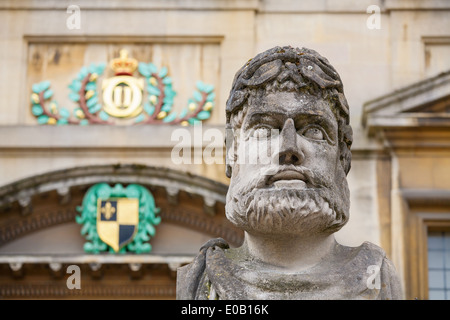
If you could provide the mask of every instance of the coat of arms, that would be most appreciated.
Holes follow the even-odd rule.
[[[126,187],[124,187],[119,183],[112,187],[105,183],[99,183],[89,188],[83,199],[82,205],[76,209],[82,214],[76,217],[76,222],[83,225],[80,233],[85,236],[87,241],[84,246],[84,250],[89,253],[98,253],[108,251],[112,253],[125,253],[129,252],[140,253],[151,252],[151,246],[148,241],[155,235],[155,226],[159,224],[161,219],[158,215],[159,209],[155,207],[154,199],[151,193],[143,186],[136,184],[131,184]]]
[[[135,198],[110,198],[108,199],[98,199],[97,214],[97,232],[100,239],[111,247],[116,253],[127,244],[132,241],[135,234],[136,233],[139,220],[139,199]]]
[[[93,124],[115,124],[117,119],[131,119],[136,124],[169,124],[192,125],[208,119],[213,108],[215,98],[214,87],[201,81],[196,81],[196,89],[184,108],[177,112],[173,110],[174,100],[176,93],[172,87],[172,79],[168,75],[168,68],[163,66],[160,70],[152,63],[139,62],[135,59],[131,58],[126,50],[122,49],[119,57],[112,60],[108,66],[116,73],[113,77],[100,81],[106,67],[106,63],[92,64],[88,67],[83,67],[74,80],[67,86],[70,90],[69,99],[79,105],[72,109],[58,106],[57,101],[53,99],[54,94],[49,81],[38,82],[32,86],[31,102],[31,112],[36,117],[39,124],[61,125],[72,124],[84,125]],[[137,70],[139,77],[134,76]]]

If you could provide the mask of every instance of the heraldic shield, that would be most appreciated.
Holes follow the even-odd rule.
[[[139,218],[139,200],[136,198],[112,198],[108,199],[98,199],[97,208],[97,231],[101,240],[113,248],[116,253],[124,246],[133,240],[138,228]]]

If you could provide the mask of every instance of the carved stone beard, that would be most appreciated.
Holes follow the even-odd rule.
[[[229,220],[237,226],[250,233],[257,233],[269,235],[298,235],[331,234],[342,228],[349,219],[349,190],[345,175],[339,185],[323,186],[305,189],[281,188],[257,188],[262,178],[258,177],[240,187],[239,181],[233,182],[232,178],[227,195],[226,215]]]

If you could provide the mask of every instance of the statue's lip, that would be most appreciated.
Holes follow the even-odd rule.
[[[306,182],[307,182],[305,175],[298,171],[292,170],[283,170],[285,171],[281,171],[270,177],[268,179],[266,184],[270,185],[277,181],[282,180],[300,180]]]

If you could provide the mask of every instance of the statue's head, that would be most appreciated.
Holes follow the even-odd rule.
[[[351,158],[352,130],[349,123],[349,110],[339,75],[326,59],[313,50],[288,47],[276,47],[259,54],[236,73],[226,108],[227,122],[227,176],[231,178],[227,196],[226,213],[229,220],[249,233],[260,233],[270,235],[299,235],[330,234],[337,231],[349,220],[349,192],[346,176],[350,169]]]

